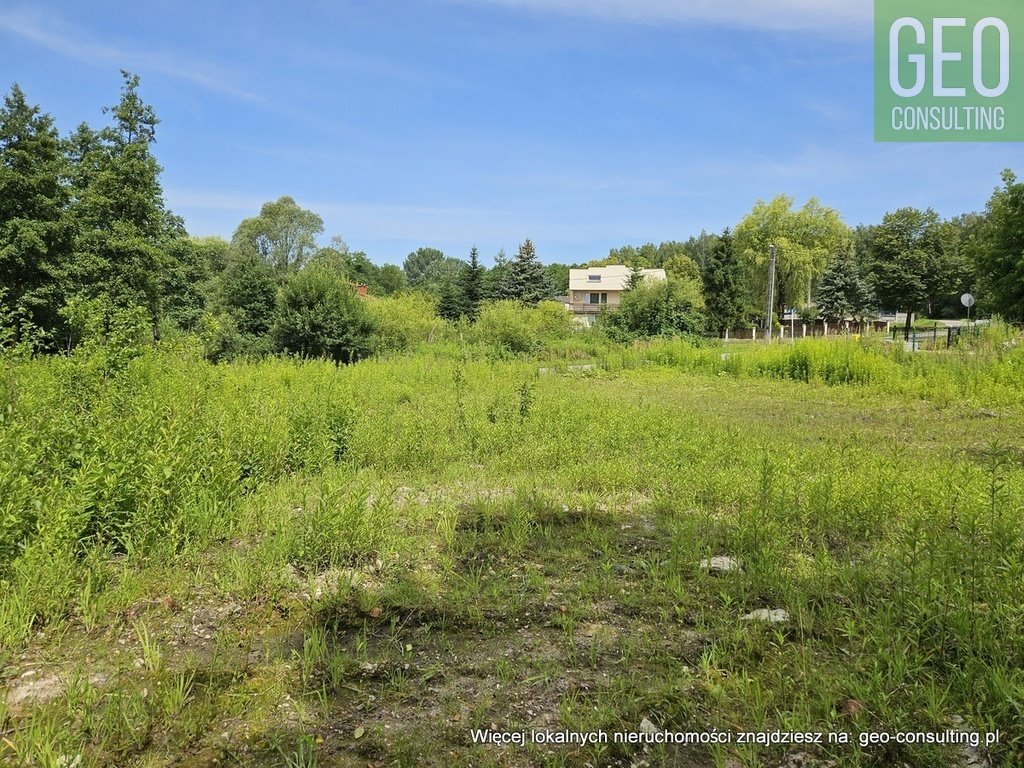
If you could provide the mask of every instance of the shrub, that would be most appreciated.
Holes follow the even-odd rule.
[[[476,323],[472,329],[472,336],[474,340],[496,347],[503,351],[519,354],[537,351],[547,342],[568,338],[573,332],[573,322],[571,316],[562,305],[555,302],[541,302],[535,309],[514,301],[499,301],[483,305]]]
[[[626,293],[619,307],[606,315],[603,320],[612,336],[621,339],[679,335],[700,333],[703,326],[700,295],[689,281],[669,280],[668,281],[644,282]]]
[[[366,304],[375,324],[370,347],[374,353],[381,353],[408,350],[420,344],[435,341],[447,331],[448,323],[435,315],[435,301],[427,294],[417,291],[384,298],[371,298]]]
[[[345,363],[354,362],[369,352],[373,321],[363,301],[343,278],[333,271],[315,265],[302,270],[291,277],[279,293],[272,334],[278,349],[305,358],[322,357]]]

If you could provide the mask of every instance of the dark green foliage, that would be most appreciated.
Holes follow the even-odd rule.
[[[907,310],[907,329],[911,325],[914,312],[925,306],[938,278],[932,274],[941,255],[940,221],[937,213],[930,209],[923,212],[913,208],[903,208],[893,212],[887,213],[872,234],[870,252],[872,284],[879,299],[887,308]]]
[[[568,290],[570,269],[577,268],[577,265],[572,265],[557,263],[545,265],[544,269],[553,295],[562,296],[568,294]]]
[[[437,304],[436,311],[438,316],[447,320],[456,321],[464,315],[464,309],[462,297],[459,286],[454,283],[449,282],[444,284],[441,288]]]
[[[375,295],[384,296],[388,296],[401,291],[406,288],[407,283],[405,274],[401,268],[392,264],[385,264],[379,268],[376,276],[376,280],[370,284],[370,292]]]
[[[335,272],[315,265],[293,275],[282,288],[278,297],[272,332],[275,343],[279,350],[305,358],[328,358],[336,362],[349,363],[363,357],[369,350],[373,324],[367,309],[350,284]]]
[[[439,298],[447,292],[450,298],[449,304],[453,301],[458,302],[458,283],[464,264],[461,260],[445,256],[441,251],[433,248],[419,248],[405,259],[403,267],[409,287],[423,290]]]
[[[862,318],[875,310],[875,297],[871,287],[858,268],[854,251],[852,247],[848,252],[835,259],[826,270],[819,282],[815,296],[820,317],[831,322],[837,322],[850,318]]]
[[[1011,171],[1007,170],[1001,175],[1005,186],[995,190],[987,205],[988,219],[977,250],[977,264],[984,291],[983,298],[987,307],[1009,320],[1016,322],[1024,321],[1024,186]]]
[[[620,306],[605,316],[604,323],[613,337],[619,339],[641,338],[701,333],[703,326],[703,319],[698,305],[699,295],[695,293],[693,284],[681,281],[670,280],[666,281],[645,281],[635,288],[625,293]]]
[[[205,242],[194,238],[179,237],[168,244],[163,256],[159,277],[160,315],[166,321],[181,329],[191,331],[197,330],[206,305],[206,297],[204,290],[209,279],[213,265],[224,256],[219,253],[211,253],[209,240]]]
[[[690,238],[687,242],[667,241],[656,246],[651,242],[638,246],[629,245],[611,249],[607,258],[591,262],[586,266],[604,266],[621,264],[632,267],[647,268],[665,268],[671,275],[673,262],[681,260],[691,260],[699,266],[703,264],[705,257],[715,243],[716,236],[702,231],[700,236]]]
[[[511,263],[502,248],[495,257],[493,267],[487,271],[484,277],[484,297],[494,300],[510,300],[512,296],[510,278]]]
[[[553,293],[543,266],[538,260],[532,241],[528,239],[520,246],[516,258],[509,264],[508,279],[508,291],[512,299],[535,305],[540,301],[551,297]]]
[[[70,231],[65,215],[67,192],[60,181],[66,169],[59,139],[51,117],[28,105],[20,88],[15,83],[0,110],[0,285],[5,289],[0,308],[13,318],[16,329],[27,324],[43,331],[53,331],[60,322],[57,311],[62,303],[58,274],[59,264],[70,252]]]
[[[701,272],[707,322],[708,328],[717,332],[723,332],[741,327],[744,320],[746,300],[745,271],[733,248],[733,238],[730,230],[726,229],[706,254]]]
[[[265,203],[262,207],[259,215],[241,222],[233,235],[232,243],[239,249],[256,255],[273,269],[279,282],[283,282],[288,274],[302,268],[316,250],[316,236],[323,232],[323,221],[317,214],[299,207],[291,197],[283,196],[276,201]]]
[[[968,213],[947,220],[942,226],[942,240],[944,249],[949,256],[948,265],[952,273],[946,289],[929,300],[929,312],[931,317],[944,318],[963,318],[967,310],[962,304],[960,298],[966,292],[974,292],[978,281],[977,265],[984,239],[988,219],[984,214]],[[970,313],[975,316],[976,310]]]
[[[481,302],[483,298],[484,288],[483,282],[486,269],[479,262],[478,249],[474,246],[471,250],[469,263],[464,267],[460,276],[459,286],[461,290],[461,313],[471,320],[475,320],[479,313]]]
[[[435,269],[446,259],[445,253],[437,249],[428,247],[421,247],[407,256],[403,264],[408,286],[412,288],[425,287],[433,281]]]
[[[161,169],[151,151],[158,121],[151,107],[142,102],[138,94],[139,78],[123,71],[124,82],[120,103],[104,111],[114,117],[114,123],[97,134],[82,126],[69,142],[69,153],[75,166],[71,176],[72,201],[70,215],[76,231],[75,252],[63,277],[70,283],[67,292],[89,297],[108,296],[114,307],[127,308],[140,305],[148,312],[155,326],[160,318],[160,273],[165,264],[169,243],[185,235],[182,222],[165,210],[159,177]]]
[[[233,250],[228,257],[226,266],[214,283],[213,302],[215,310],[230,317],[234,328],[243,336],[254,337],[265,335],[269,332],[273,319],[277,289],[274,273],[270,266],[251,252]]]
[[[627,290],[631,290],[639,286],[644,278],[640,267],[634,265],[631,269],[626,288]]]

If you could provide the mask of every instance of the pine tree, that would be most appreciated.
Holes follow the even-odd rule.
[[[745,308],[744,271],[733,247],[733,236],[727,228],[705,254],[701,276],[705,301],[705,309],[708,326],[712,331],[723,332],[739,327],[743,321]]]
[[[438,316],[451,321],[457,321],[464,313],[460,286],[454,282],[450,281],[442,284],[439,290],[439,295],[436,310]]]
[[[536,304],[540,301],[549,298],[552,294],[544,267],[537,259],[534,247],[531,240],[527,239],[519,248],[516,258],[510,263],[509,272],[509,289],[510,297],[528,304]]]
[[[494,257],[494,267],[487,272],[485,284],[485,296],[493,300],[505,300],[513,298],[510,280],[511,263],[502,248]]]
[[[483,285],[484,269],[479,263],[478,249],[474,245],[470,253],[470,262],[464,267],[460,277],[460,285],[462,296],[462,313],[472,321],[478,316],[483,294]]]
[[[71,175],[74,194],[71,213],[78,235],[68,277],[76,291],[89,297],[105,294],[116,308],[140,306],[148,311],[155,325],[159,318],[159,275],[167,257],[167,246],[172,240],[185,235],[180,220],[166,212],[159,177],[162,170],[151,151],[158,120],[152,108],[142,102],[138,94],[139,78],[122,70],[124,81],[120,103],[103,111],[113,116],[113,124],[96,134],[81,126],[69,143],[69,154],[76,165]]]
[[[14,318],[19,326],[28,324],[45,331],[52,331],[60,322],[58,312],[63,304],[57,273],[70,248],[70,230],[64,213],[68,195],[62,183],[65,166],[60,140],[51,116],[40,113],[38,106],[29,106],[21,89],[15,83],[0,110],[0,285],[5,289],[0,301],[0,311]]]
[[[857,266],[855,253],[852,247],[849,251],[833,261],[826,270],[818,284],[815,299],[820,317],[831,322],[839,322],[850,317],[861,318],[870,313],[875,301],[873,292],[867,282],[861,275]]]
[[[641,268],[635,265],[631,267],[630,274],[627,285],[627,290],[631,290],[636,288],[643,282],[643,276]]]

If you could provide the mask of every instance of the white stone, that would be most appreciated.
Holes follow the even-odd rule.
[[[648,718],[644,718],[640,724],[639,730],[643,733],[652,734],[660,733],[660,729],[650,720]]]
[[[726,556],[715,556],[709,559],[702,559],[700,562],[700,567],[715,573],[727,573],[740,570],[741,566],[740,562],[733,558]]]
[[[742,620],[750,620],[767,622],[772,623],[781,623],[786,622],[789,618],[788,612],[783,609],[758,609],[743,616]]]

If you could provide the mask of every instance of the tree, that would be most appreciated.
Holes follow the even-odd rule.
[[[875,296],[868,282],[861,274],[857,264],[855,251],[851,243],[850,248],[831,263],[819,281],[815,296],[819,316],[828,321],[839,322],[851,317],[861,319],[873,311],[875,303]]]
[[[694,285],[685,281],[660,280],[643,282],[635,288],[624,293],[620,306],[604,315],[603,321],[612,336],[623,340],[640,337],[667,336],[698,333],[702,330],[699,287],[694,291]]]
[[[289,274],[298,271],[317,250],[316,237],[324,231],[323,219],[314,212],[302,209],[291,197],[283,196],[276,201],[265,203],[261,208],[259,215],[242,221],[233,235],[232,242],[236,247],[256,255],[273,269],[279,283],[283,282]]]
[[[124,82],[119,103],[103,111],[113,116],[113,124],[96,133],[82,125],[69,143],[69,155],[77,164],[71,175],[72,202],[70,212],[77,234],[74,257],[68,265],[65,277],[72,285],[67,289],[88,298],[107,295],[113,308],[143,307],[148,311],[155,327],[159,319],[160,274],[168,243],[184,234],[183,222],[165,209],[159,177],[162,170],[151,151],[158,122],[155,112],[138,97],[139,78],[122,70]]]
[[[274,319],[272,334],[278,349],[304,358],[325,357],[340,363],[354,362],[370,351],[373,322],[368,310],[353,288],[342,276],[321,266],[312,266],[298,272],[289,278],[279,293]]]
[[[987,221],[982,230],[976,252],[975,262],[982,285],[986,306],[993,311],[1014,322],[1024,321],[1024,183],[1019,182],[1012,171],[1004,170],[1002,174],[1003,187],[995,189],[987,204]]]
[[[530,239],[527,239],[519,248],[516,258],[510,263],[508,276],[511,298],[530,304],[536,304],[540,301],[550,297],[552,293],[544,268],[537,259],[534,247]]]
[[[51,117],[41,113],[38,106],[29,106],[21,89],[15,83],[0,109],[0,285],[5,289],[0,300],[0,313],[15,319],[15,330],[24,323],[46,331],[53,331],[60,323],[59,311],[63,304],[58,278],[60,263],[70,251],[71,233],[65,214],[68,195],[62,183],[65,163],[58,134]]]
[[[659,256],[663,266],[666,260],[677,254],[685,255],[702,267],[715,246],[717,242],[717,236],[702,229],[700,235],[691,237],[684,243],[671,242],[662,244],[659,248]]]
[[[801,209],[793,210],[793,198],[783,195],[775,198],[769,203],[759,200],[735,230],[734,246],[747,269],[752,293],[756,301],[767,295],[768,257],[771,244],[777,246],[777,264],[775,290],[776,308],[780,317],[788,306],[810,302],[814,284],[826,267],[832,254],[845,251],[852,237],[851,231],[842,221],[837,211],[821,205],[815,198],[810,198]]]
[[[586,267],[599,267],[615,265],[622,265],[634,268],[654,268],[657,255],[657,248],[651,242],[637,247],[629,245],[611,249],[608,256],[604,259],[589,262]]]
[[[884,214],[882,223],[875,228],[871,238],[870,261],[871,282],[880,301],[889,308],[906,310],[906,331],[910,330],[915,312],[926,304],[939,278],[933,274],[941,255],[940,221],[937,213],[931,209],[924,211],[908,207]]]
[[[444,261],[446,257],[444,253],[438,249],[427,247],[421,247],[408,255],[403,263],[403,267],[409,287],[414,288],[425,287],[431,282],[432,274],[432,269]]]
[[[569,276],[571,269],[576,268],[581,265],[571,265],[559,263],[548,264],[544,267],[548,282],[554,294],[563,295],[568,294]]]
[[[693,259],[685,254],[679,253],[669,257],[662,263],[662,267],[670,278],[674,278],[680,280],[699,281],[701,278],[701,269],[697,262]]]
[[[976,233],[977,217],[967,215],[940,222],[938,230],[938,248],[929,261],[925,276],[926,298],[925,306],[929,317],[959,317],[964,308],[960,302],[960,296],[970,289],[974,275],[972,260],[973,245],[971,241]]]
[[[716,240],[715,244],[706,255],[701,272],[708,327],[717,332],[723,332],[740,327],[745,318],[747,301],[744,269],[736,255],[732,233],[727,228]]]
[[[204,312],[206,301],[204,290],[210,275],[210,254],[207,249],[208,242],[220,238],[211,238],[206,242],[194,238],[180,237],[170,242],[164,254],[158,280],[158,291],[160,298],[160,313],[163,319],[182,329],[191,331],[197,329]]]
[[[370,286],[371,294],[382,296],[389,296],[403,290],[407,284],[405,274],[401,268],[392,264],[386,264],[380,267],[375,283]]]
[[[269,332],[273,321],[277,289],[277,282],[272,268],[255,254],[248,250],[232,249],[224,269],[215,280],[214,290],[213,309],[231,318],[233,327],[241,334],[251,340],[265,335]]]
[[[470,252],[470,261],[463,269],[460,279],[460,285],[462,297],[462,310],[464,315],[472,321],[478,317],[481,302],[483,298],[483,281],[485,270],[479,263],[479,256],[477,248],[473,246]]]
[[[641,268],[637,266],[633,266],[630,271],[630,273],[625,290],[632,290],[639,286],[643,280],[643,274]]]
[[[484,289],[484,295],[488,298],[494,300],[509,300],[513,298],[510,280],[511,263],[505,253],[503,248],[494,257],[494,266],[485,274]]]
[[[464,311],[462,297],[460,289],[458,285],[452,282],[447,282],[441,287],[437,303],[436,310],[439,317],[451,321],[457,321],[464,315]]]

